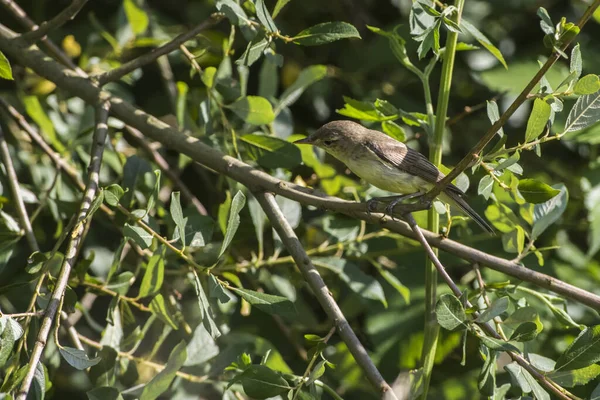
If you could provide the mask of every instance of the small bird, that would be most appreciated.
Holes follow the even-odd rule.
[[[442,180],[445,175],[423,155],[402,143],[379,131],[368,129],[357,123],[350,121],[341,120],[329,122],[308,137],[294,142],[296,144],[309,144],[322,148],[329,154],[341,161],[354,173],[369,183],[381,189],[404,195],[395,197],[386,210],[391,214],[395,205],[398,201],[421,196],[434,187],[436,183]],[[449,184],[439,196],[441,200],[457,207],[476,222],[482,228],[493,235],[494,230],[483,218],[474,211],[462,197],[465,193],[453,184]],[[368,203],[369,210],[372,203]]]

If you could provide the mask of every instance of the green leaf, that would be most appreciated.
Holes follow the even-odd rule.
[[[466,326],[465,322],[467,318],[464,308],[460,300],[452,294],[447,293],[440,296],[435,308],[436,318],[439,325],[448,330],[452,331],[458,328],[464,329]]]
[[[461,26],[468,32],[485,48],[495,57],[500,61],[505,68],[508,69],[507,65],[504,59],[502,54],[489,40],[486,36],[473,25],[466,20],[461,18]]]
[[[232,379],[230,385],[236,382],[240,382],[242,385],[247,396],[256,399],[265,399],[277,396],[292,389],[287,382],[281,375],[264,365],[252,365],[248,367],[241,373]]]
[[[486,101],[487,107],[487,115],[493,126],[493,124],[500,119],[500,115],[498,106],[496,102],[496,101],[491,100],[493,101]],[[501,137],[505,134],[502,127],[501,126],[497,133]]]
[[[176,111],[177,123],[180,129],[183,129],[185,126],[186,104],[187,96],[189,91],[189,87],[186,82],[181,81],[176,82],[177,93],[176,106]]]
[[[525,141],[528,142],[538,138],[539,136],[544,130],[550,118],[551,112],[551,106],[547,102],[539,98],[535,98],[531,114],[528,120],[527,125],[525,136]]]
[[[515,229],[509,232],[502,235],[502,239],[503,247],[506,252],[515,253],[519,253],[519,254],[523,251],[525,238],[525,233],[522,227],[518,225],[514,225]]]
[[[154,400],[167,391],[176,374],[186,361],[186,345],[185,341],[181,341],[172,351],[169,357],[165,368],[148,383],[145,386],[139,400]]]
[[[592,94],[600,90],[600,79],[598,75],[593,74],[589,74],[580,79],[575,85],[574,89],[574,93],[578,95],[587,95]]]
[[[382,129],[386,134],[395,139],[403,143],[406,139],[406,135],[404,129],[399,125],[392,121],[382,121]]]
[[[551,400],[550,396],[535,379],[530,373],[515,362],[509,364],[504,367],[510,374],[517,383],[524,393],[529,393],[533,392],[534,398],[540,400]]]
[[[396,113],[392,114],[384,114],[381,108],[377,108],[374,103],[360,101],[344,96],[343,98],[345,102],[343,109],[335,110],[338,114],[361,120],[381,122],[396,119],[400,116]]]
[[[225,107],[231,109],[232,111],[246,122],[255,125],[269,124],[274,120],[275,116],[271,103],[267,99],[257,96],[246,96]]]
[[[526,201],[530,203],[537,204],[545,202],[551,199],[560,193],[560,190],[554,188],[542,182],[538,181],[534,179],[523,179],[518,182],[518,189],[521,194]]]
[[[146,297],[154,294],[158,292],[162,286],[164,279],[164,248],[157,250],[150,258],[147,264],[140,288],[138,296],[140,298]]]
[[[121,198],[125,192],[121,186],[117,184],[113,184],[103,189],[104,199],[109,206],[115,207],[118,205]]]
[[[297,314],[294,304],[291,301],[284,297],[267,294],[245,289],[233,287],[228,288],[238,294],[249,303],[262,311],[272,315],[277,315],[289,318],[294,318]]]
[[[594,325],[596,326],[586,327],[569,346],[557,361],[555,368],[556,371],[563,370],[573,370],[587,367],[600,361],[600,325]]]
[[[406,304],[410,304],[410,289],[403,284],[397,279],[395,275],[380,265],[374,264],[378,271],[381,275],[402,297]]]
[[[239,137],[241,140],[249,145],[250,154],[261,166],[272,169],[279,168],[283,168],[290,169],[299,165],[302,163],[301,153],[297,146],[293,144],[276,137],[258,134],[250,134]]]
[[[294,103],[309,86],[319,81],[327,76],[327,66],[323,65],[312,65],[302,70],[293,84],[288,87],[282,94],[275,108],[275,115],[278,115],[283,108],[288,107]]]
[[[417,0],[412,3],[412,5],[409,16],[410,32],[412,36],[419,40],[418,38],[422,38],[426,33],[431,31],[436,22],[436,18],[426,11],[426,6],[432,6],[433,2],[430,0]]]
[[[113,278],[106,286],[109,289],[116,292],[121,295],[125,295],[131,286],[134,275],[131,271],[126,271]]]
[[[280,12],[291,0],[278,0],[274,8],[272,17],[275,19]]]
[[[144,230],[143,228],[125,223],[123,230],[123,235],[126,237],[131,239],[138,245],[143,249],[149,248],[151,246],[153,239],[152,235]]]
[[[164,322],[176,330],[178,329],[178,324],[173,318],[173,312],[169,308],[162,295],[163,294],[157,294],[150,303],[149,307],[152,312]]]
[[[59,347],[59,352],[68,363],[75,368],[79,370],[84,370],[97,364],[101,361],[100,357],[90,359],[85,351],[74,348],[68,347]]]
[[[199,365],[213,358],[219,354],[219,347],[206,329],[203,324],[199,324],[195,329],[192,337],[186,348],[187,357],[184,365],[187,366]]]
[[[315,266],[329,269],[338,275],[339,278],[349,286],[351,290],[360,296],[367,299],[379,301],[387,308],[387,303],[385,294],[381,285],[373,276],[368,275],[361,270],[359,266],[342,258],[326,257],[316,257],[312,259]]]
[[[487,336],[478,336],[482,343],[484,345],[488,348],[495,351],[511,351],[519,353],[519,349],[511,343],[503,340]]]
[[[593,364],[587,367],[579,369],[567,371],[556,371],[546,374],[547,377],[559,385],[565,387],[573,387],[587,384],[590,382],[594,381],[598,382],[597,378],[600,376],[600,365],[596,364]],[[590,399],[599,399],[592,396]]]
[[[273,20],[263,0],[256,0],[255,4],[256,12],[258,19],[269,32],[277,32],[278,29]]]
[[[133,0],[124,0],[123,6],[128,21],[135,35],[138,35],[146,31],[149,24],[149,20],[148,16],[144,10],[137,6],[136,2]]]
[[[478,187],[478,194],[484,196],[484,198],[489,199],[492,193],[494,182],[493,178],[489,175],[485,175],[479,182]]]
[[[547,11],[544,7],[539,7],[537,13],[541,20],[540,22],[540,26],[542,30],[545,34],[548,34],[553,35],[555,31],[555,26],[552,21]]]
[[[250,21],[242,7],[236,2],[232,0],[219,0],[216,5],[216,9],[224,13],[233,25],[249,25]]]
[[[202,323],[205,328],[213,338],[220,337],[221,333],[215,323],[211,314],[211,309],[207,298],[198,276],[196,272],[192,271],[188,276],[188,277],[193,283],[196,293],[200,312],[200,316]]]
[[[112,387],[106,386],[98,387],[91,390],[86,393],[89,400],[124,400],[118,389]]]
[[[213,234],[214,222],[210,217],[198,214],[197,212],[188,214],[190,215],[185,218],[185,241],[188,247],[203,247],[210,243]],[[178,229],[174,231],[173,240],[175,241],[179,240],[179,231]]]
[[[228,248],[236,233],[240,223],[240,218],[239,214],[245,204],[246,198],[242,191],[238,191],[232,200],[231,205],[229,211],[229,216],[228,220],[227,227],[222,245],[219,254],[219,258],[221,257],[227,248]]]
[[[2,52],[0,50],[0,78],[6,79],[9,80],[13,80],[12,69],[10,64],[8,60]]]
[[[533,219],[532,240],[536,239],[552,224],[558,220],[565,210],[568,202],[568,193],[565,185],[560,184],[552,186],[556,189],[558,189],[562,192],[546,202],[535,205]]]
[[[312,46],[330,43],[341,39],[350,38],[361,38],[358,32],[354,26],[345,22],[325,22],[306,29],[302,31],[293,37],[294,43],[305,46]]]
[[[179,239],[182,243],[182,247],[186,247],[186,232],[187,218],[184,218],[182,209],[180,201],[180,192],[172,192],[171,194],[170,211],[171,217],[175,223],[179,235]]]
[[[524,342],[532,340],[538,335],[539,331],[537,324],[533,322],[525,322],[517,327],[511,335],[510,340],[514,340],[520,342]]]
[[[240,58],[235,62],[241,65],[250,66],[254,64],[263,54],[264,50],[269,46],[270,42],[266,38],[261,35],[258,35],[248,43],[246,49]]]
[[[490,396],[494,394],[496,383],[497,355],[498,353],[495,351],[491,351],[484,347],[480,348],[480,353],[484,359],[484,363],[480,372],[478,379],[478,387],[482,395]]]
[[[600,121],[600,90],[595,93],[583,96],[578,98],[575,104],[569,113],[565,126],[564,133],[579,131],[588,127]]]
[[[574,74],[574,78],[578,80],[581,75],[582,71],[582,59],[580,47],[579,43],[577,43],[572,50],[570,60],[570,72]]]
[[[59,140],[56,134],[53,123],[46,113],[37,96],[24,96],[22,100],[29,118],[30,116],[39,127],[42,134],[49,143],[52,144],[59,153],[63,153],[65,149],[64,145]]]
[[[489,308],[479,315],[475,322],[484,323],[490,321],[494,318],[499,316],[508,310],[509,300],[508,296],[504,296],[492,302]]]

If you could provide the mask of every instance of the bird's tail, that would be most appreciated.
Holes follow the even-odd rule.
[[[458,208],[465,214],[475,221],[480,227],[489,233],[495,234],[494,230],[480,215],[476,213],[462,197],[457,193],[453,192],[449,190],[445,190],[439,197],[444,201]]]

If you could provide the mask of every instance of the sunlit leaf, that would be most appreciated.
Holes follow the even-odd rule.
[[[246,96],[225,107],[231,109],[232,111],[246,122],[255,125],[269,124],[274,120],[275,116],[271,103],[267,99],[257,96]]]
[[[167,362],[165,368],[161,371],[149,382],[144,387],[144,389],[140,397],[140,400],[155,400],[162,394],[167,391],[180,368],[183,366],[186,360],[186,343],[182,340],[171,352]]]
[[[10,64],[8,60],[2,52],[0,52],[0,78],[6,79],[9,80],[13,80],[12,69]]]
[[[330,43],[341,39],[350,38],[361,38],[358,32],[354,26],[345,22],[325,22],[303,30],[293,37],[294,43],[305,46],[315,46]]]

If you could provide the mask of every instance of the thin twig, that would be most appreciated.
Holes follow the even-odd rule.
[[[461,161],[454,167],[450,173],[427,193],[426,197],[432,200],[440,194],[446,187],[450,183],[475,162],[478,156],[495,136],[497,132],[508,120],[521,105],[526,101],[528,96],[537,84],[553,65],[560,59],[561,55],[559,51],[554,50],[545,63],[503,114],[500,117],[489,129],[486,133]],[[600,5],[600,0],[595,0],[586,10],[576,25],[581,29],[585,25],[594,12]],[[564,52],[576,36],[574,35],[563,43],[560,50]]]
[[[75,263],[75,257],[82,242],[82,236],[85,224],[89,224],[91,219],[86,219],[87,213],[90,208],[98,189],[100,167],[108,130],[107,122],[110,103],[102,100],[96,108],[96,125],[92,147],[90,164],[88,170],[88,181],[80,207],[77,222],[71,233],[64,260],[51,297],[41,324],[39,332],[28,363],[27,372],[17,395],[17,400],[26,400],[36,369],[46,345],[54,317],[59,311],[59,305],[66,289],[71,270]]]
[[[479,267],[477,264],[473,264],[473,268],[475,272],[481,295],[482,296],[487,307],[491,307],[491,302],[488,297],[486,289],[486,285],[484,281]],[[502,321],[501,321],[500,317],[494,317],[493,320],[496,326],[496,330],[500,336],[503,340],[508,341],[508,340],[504,333],[501,325]]]
[[[358,365],[362,368],[370,382],[382,393],[389,392],[391,388],[383,378],[349,324],[316,268],[306,253],[294,231],[271,193],[255,192],[256,198],[268,217],[272,225],[279,235],[285,247],[295,260],[296,264],[324,310],[334,323],[340,336],[350,351]]]
[[[0,125],[0,156],[5,167],[8,181],[13,197],[15,207],[19,216],[20,225],[24,233],[31,251],[35,252],[40,250],[32,228],[31,222],[28,215],[20,190],[17,176],[3,131]]]
[[[405,222],[382,219],[382,213],[367,213],[365,204],[352,202],[324,195],[302,186],[280,180],[202,143],[199,139],[186,135],[171,127],[157,118],[133,106],[124,100],[99,89],[88,80],[75,76],[55,62],[49,59],[36,47],[25,48],[18,40],[9,40],[17,35],[7,28],[0,26],[0,49],[41,76],[53,82],[63,89],[91,104],[99,97],[110,100],[112,114],[127,124],[141,131],[147,138],[160,142],[165,146],[188,156],[195,161],[211,169],[227,176],[243,184],[253,190],[267,190],[304,204],[342,213],[371,223],[378,224],[394,232],[416,240],[415,234]],[[470,262],[482,265],[578,301],[600,311],[600,296],[569,284],[553,277],[530,270],[521,266],[427,231],[422,232],[431,245],[453,254]],[[382,206],[378,211],[382,211],[386,207]]]
[[[52,31],[57,29],[69,21],[73,19],[86,3],[89,0],[73,0],[71,4],[56,16],[50,20],[42,23],[39,27],[33,27],[32,31],[22,34],[20,38],[29,43],[33,43],[44,37]]]
[[[158,372],[162,371],[166,366],[152,361],[137,357],[125,352],[118,351],[117,354],[118,357],[125,358],[134,361],[134,362],[148,366],[152,368]],[[188,381],[196,383],[200,383],[205,382],[209,380],[209,376],[199,376],[177,371],[176,375]],[[96,349],[101,350],[103,346],[100,343],[80,334],[79,335],[79,339],[84,343]]]
[[[215,13],[208,19],[204,21],[194,28],[178,36],[169,42],[151,51],[124,64],[119,67],[94,77],[100,86],[102,86],[109,82],[117,80],[126,75],[134,70],[150,63],[159,57],[167,54],[179,48],[180,45],[193,38],[202,31],[210,27],[218,22],[223,18],[223,14]]]
[[[404,217],[414,232],[425,251],[428,257],[434,264],[438,272],[445,282],[450,288],[456,297],[461,298],[462,292],[447,272],[430,246],[411,213],[406,213]],[[561,399],[570,400],[574,396],[568,396],[567,391],[543,375],[526,360],[517,353],[511,351],[507,351],[511,358],[525,369],[541,384]],[[489,335],[497,339],[502,339],[500,335],[487,323],[478,323],[479,326]],[[470,308],[473,305],[466,299],[466,306]],[[477,317],[479,313],[474,313],[473,316]]]

